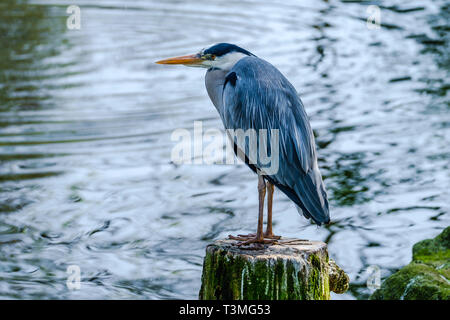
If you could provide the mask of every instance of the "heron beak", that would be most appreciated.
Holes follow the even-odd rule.
[[[192,54],[194,55],[190,55],[175,57],[166,59],[155,62],[157,64],[161,64],[174,65],[178,64],[189,65],[195,65],[203,63],[203,59],[201,59],[199,54]]]

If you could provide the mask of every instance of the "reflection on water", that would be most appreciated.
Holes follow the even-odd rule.
[[[410,260],[412,243],[436,234],[449,223],[449,161],[450,125],[448,97],[448,29],[449,7],[445,1],[411,2],[401,5],[393,1],[378,1],[382,14],[382,29],[369,31],[366,26],[366,3],[354,1],[268,1],[263,4],[250,1],[229,2],[195,1],[195,5],[173,1],[136,1],[128,8],[123,1],[78,1],[82,11],[82,30],[66,30],[66,9],[71,1],[4,1],[0,6],[0,298],[197,298],[205,244],[233,233],[251,231],[255,226],[257,205],[255,176],[244,166],[173,165],[170,161],[172,131],[177,128],[191,129],[194,121],[202,121],[205,129],[223,127],[203,87],[203,70],[159,66],[151,63],[163,57],[194,52],[216,41],[236,42],[276,65],[292,82],[302,95],[317,136],[319,159],[331,199],[333,224],[319,228],[300,217],[288,198],[277,192],[274,210],[275,231],[284,235],[328,241],[331,256],[349,273],[352,281],[350,292],[338,298],[366,298],[370,292],[365,286],[367,266],[378,265],[385,277]],[[66,286],[68,265],[79,265],[83,280],[81,290],[69,291]]]

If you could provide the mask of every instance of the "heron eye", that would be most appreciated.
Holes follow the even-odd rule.
[[[209,60],[213,60],[217,57],[214,55],[210,54],[206,54],[205,56],[204,54],[204,59]]]

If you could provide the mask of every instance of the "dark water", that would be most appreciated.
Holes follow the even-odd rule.
[[[0,298],[135,298],[140,299],[197,298],[204,248],[212,240],[255,229],[257,204],[256,177],[244,166],[206,165],[173,165],[170,160],[173,130],[180,128],[192,129],[194,121],[202,121],[205,129],[223,127],[206,93],[203,82],[204,70],[159,66],[151,63],[163,57],[192,53],[215,42],[236,42],[277,66],[300,91],[317,137],[320,164],[331,200],[333,224],[319,228],[300,217],[291,202],[281,193],[275,194],[274,230],[282,235],[328,241],[330,254],[349,274],[352,282],[349,292],[333,298],[365,299],[371,291],[366,287],[368,265],[380,266],[383,279],[410,260],[413,243],[435,235],[449,223],[450,176],[449,49],[449,6],[446,1],[264,1],[194,1],[190,3],[178,1],[79,1],[1,1],[0,12]],[[75,2],[81,7],[81,30],[66,29],[66,8]],[[79,265],[82,275],[81,290],[70,291],[66,286],[68,265]],[[367,7],[370,3],[381,7],[381,29],[371,30],[366,27]]]

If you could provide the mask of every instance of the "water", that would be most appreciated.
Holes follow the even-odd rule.
[[[369,265],[380,266],[383,278],[409,262],[413,243],[436,234],[449,224],[450,156],[449,76],[449,5],[444,1],[370,1],[249,1],[135,1],[127,6],[125,1],[75,1],[81,8],[81,30],[66,29],[67,9],[74,1],[6,1],[0,5],[0,298],[71,298],[195,299],[198,295],[204,247],[213,240],[255,229],[257,204],[256,177],[245,166],[203,165],[175,165],[170,162],[173,129],[192,129],[194,121],[202,121],[204,129],[223,127],[204,89],[204,70],[162,66],[151,63],[161,58],[192,53],[215,42],[236,42],[277,66],[300,92],[317,137],[319,159],[331,201],[332,225],[319,228],[299,216],[291,202],[282,193],[275,193],[274,226],[276,234],[328,241],[330,255],[348,272],[352,284],[347,294],[332,297],[344,299],[367,298],[371,291],[365,286]],[[81,269],[82,289],[71,291],[66,288],[67,266],[78,265]],[[368,4],[381,6],[381,29],[371,30],[366,26]]]

